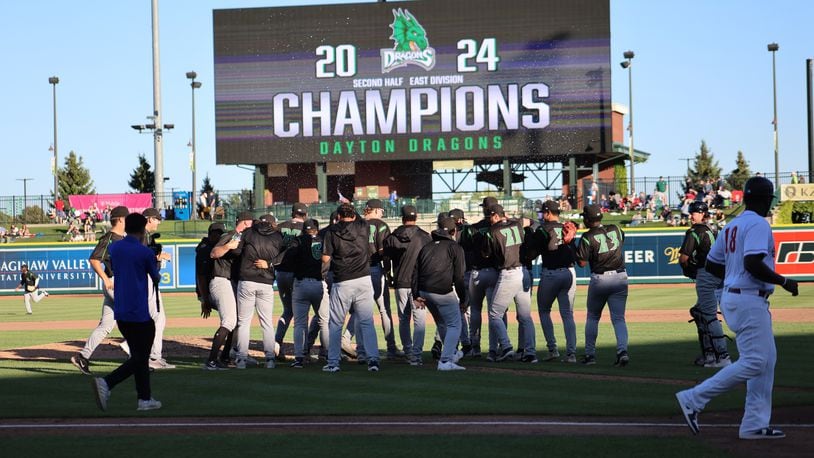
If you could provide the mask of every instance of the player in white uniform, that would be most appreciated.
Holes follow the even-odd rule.
[[[740,355],[736,362],[722,369],[713,376],[693,388],[675,393],[683,414],[694,435],[699,433],[697,415],[713,398],[744,382],[747,386],[744,416],[738,433],[741,439],[776,439],[786,437],[783,432],[770,426],[771,403],[776,355],[768,298],[774,290],[774,285],[780,285],[794,296],[798,295],[798,285],[795,280],[781,276],[774,271],[775,250],[771,227],[765,219],[773,200],[773,184],[763,177],[752,177],[744,185],[745,211],[726,226],[715,242],[707,257],[706,270],[725,280],[720,308],[728,325],[736,334],[736,342]]]

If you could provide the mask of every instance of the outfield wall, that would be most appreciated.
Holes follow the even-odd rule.
[[[41,277],[40,286],[54,293],[79,293],[100,291],[101,285],[91,268],[88,258],[95,243],[22,243],[16,242],[0,246],[0,295],[12,294],[19,281],[19,267],[24,263]],[[678,260],[678,251],[683,240],[684,228],[655,230],[641,229],[627,229],[624,248],[625,260],[631,283],[680,283],[690,281],[682,276]],[[783,226],[774,228],[777,269],[781,274],[790,275],[799,280],[814,280],[814,226]],[[197,241],[181,240],[162,240],[164,251],[170,254],[172,260],[161,269],[161,288],[165,291],[194,291],[194,251]],[[578,283],[587,283],[589,272],[587,268],[577,268]],[[535,278],[539,278],[539,265],[535,265]]]

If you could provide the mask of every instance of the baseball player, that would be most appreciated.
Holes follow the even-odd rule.
[[[236,369],[246,369],[250,337],[250,327],[256,309],[262,333],[263,347],[266,359],[266,368],[271,369],[275,367],[276,346],[272,319],[274,296],[275,265],[280,263],[284,249],[284,242],[281,233],[276,230],[276,218],[272,215],[263,215],[251,228],[245,231],[239,242],[240,258],[240,269],[237,293],[237,344]]]
[[[412,298],[416,308],[434,307],[440,319],[437,322],[440,334],[444,337],[443,350],[437,367],[438,371],[450,371],[465,370],[457,363],[464,354],[456,348],[462,332],[459,328],[461,324],[460,309],[464,301],[466,290],[464,279],[465,260],[463,250],[455,239],[457,227],[454,219],[448,217],[439,222],[439,229],[432,232],[432,241],[424,245],[417,256],[411,289]]]
[[[491,306],[494,290],[498,275],[493,259],[483,257],[482,250],[485,238],[491,225],[487,214],[490,206],[498,203],[494,197],[485,197],[480,205],[483,209],[484,217],[479,221],[469,226],[463,227],[459,242],[467,255],[467,263],[473,268],[470,277],[468,296],[470,315],[470,341],[472,348],[471,353],[472,357],[479,358],[481,354],[481,334],[483,301],[486,297],[488,307]],[[490,349],[493,345],[493,337],[490,333]],[[496,355],[489,355],[493,360]]]
[[[491,225],[486,237],[484,256],[492,260],[499,272],[497,281],[494,288],[494,296],[489,310],[490,354],[495,355],[495,361],[499,362],[512,359],[515,353],[508,336],[506,324],[504,320],[511,300],[515,303],[518,323],[521,329],[520,337],[524,340],[518,343],[523,352],[522,362],[533,363],[537,361],[534,325],[530,313],[530,296],[523,286],[523,275],[520,259],[520,250],[524,236],[524,228],[529,222],[525,218],[517,219],[506,219],[502,205],[494,204],[487,209]]]
[[[277,359],[281,361],[285,359],[283,348],[283,341],[288,328],[293,316],[292,299],[292,293],[294,278],[293,270],[294,266],[285,261],[275,268],[276,281],[279,296],[283,306],[283,310],[278,322],[275,337],[277,352]],[[307,208],[304,204],[297,202],[292,205],[292,218],[279,224],[276,228],[281,232],[286,248],[290,245],[294,239],[302,233],[303,222],[307,217]]]
[[[468,289],[471,277],[473,266],[472,268],[471,254],[464,252],[465,265],[464,278],[464,286],[468,290],[463,293],[464,298],[462,302],[461,311],[461,333],[460,340],[462,353],[466,356],[472,356],[472,348],[470,337],[470,319]],[[449,211],[448,216],[454,220],[456,224],[456,231],[455,236],[456,240],[460,245],[461,235],[462,231],[469,226],[466,221],[464,212],[460,209],[455,208]]]
[[[83,348],[77,355],[71,357],[71,361],[84,375],[92,375],[89,366],[89,361],[98,345],[109,335],[115,324],[114,313],[113,272],[109,252],[109,246],[113,243],[123,239],[125,235],[124,228],[124,221],[129,212],[126,206],[117,206],[110,211],[111,230],[101,237],[89,258],[90,265],[101,281],[103,297],[101,318],[96,328],[92,331]]]
[[[154,370],[169,369],[173,369],[177,366],[168,363],[162,356],[163,350],[163,335],[166,324],[166,318],[165,307],[160,307],[158,303],[163,303],[158,287],[152,283],[152,278],[148,278],[148,301],[155,325],[155,336],[150,356],[149,367]],[[163,218],[158,210],[154,208],[147,208],[141,213],[147,220],[146,230],[144,242],[146,246],[155,246],[157,237],[156,231]],[[161,264],[170,260],[170,254],[166,252],[162,251],[156,255],[157,263]]]
[[[237,286],[239,281],[241,248],[239,243],[243,233],[253,225],[253,216],[251,212],[245,211],[238,214],[234,230],[224,233],[210,253],[210,257],[214,260],[212,268],[212,277],[209,283],[210,298],[213,308],[217,309],[220,321],[219,327],[214,336],[206,367],[209,370],[218,370],[228,368],[233,341],[237,325]],[[247,358],[247,362],[254,362],[251,358]],[[222,352],[217,356],[222,347]]]
[[[599,205],[589,205],[583,208],[582,217],[587,230],[579,241],[575,258],[581,267],[590,264],[591,276],[587,296],[587,316],[585,330],[585,355],[581,363],[587,365],[596,364],[595,347],[598,331],[598,325],[604,306],[608,305],[616,338],[616,348],[617,356],[615,366],[624,367],[629,363],[628,346],[628,332],[624,316],[628,291],[628,279],[624,264],[623,253],[624,232],[615,225],[602,226],[601,222],[603,214]]]
[[[718,300],[723,283],[720,279],[708,272],[704,268],[707,255],[715,239],[715,235],[708,223],[709,211],[707,204],[696,200],[689,205],[689,210],[692,227],[686,231],[684,240],[680,249],[679,261],[685,276],[695,280],[695,287],[697,298],[696,304],[690,309],[690,313],[697,327],[699,339],[702,351],[701,356],[694,361],[696,365],[708,367],[723,367],[732,363],[727,350],[727,345],[721,322],[717,319],[718,305]]]
[[[295,280],[293,289],[292,302],[294,314],[294,360],[290,367],[295,368],[303,368],[310,349],[308,345],[308,310],[313,307],[320,326],[320,336],[322,347],[327,349],[329,309],[329,298],[327,284],[324,279],[327,266],[323,265],[322,258],[323,239],[319,231],[318,221],[309,218],[303,224],[303,233],[294,240],[286,252],[285,257],[290,259],[294,269]]]
[[[325,236],[323,243],[322,261],[332,274],[332,283],[330,291],[329,348],[327,364],[321,369],[326,372],[338,372],[340,361],[342,329],[349,310],[353,307],[366,347],[369,371],[376,372],[380,370],[377,337],[372,317],[373,297],[373,289],[370,279],[370,260],[369,225],[355,211],[349,203],[344,203],[336,210],[340,219],[336,224],[331,225]]]
[[[721,309],[728,326],[735,332],[739,359],[719,371],[713,376],[693,388],[675,393],[684,417],[693,434],[699,433],[698,415],[714,397],[746,382],[745,412],[739,428],[739,438],[748,440],[784,438],[785,434],[780,430],[770,426],[772,396],[776,350],[768,299],[774,290],[774,285],[779,285],[794,296],[798,296],[798,283],[794,280],[777,274],[774,269],[775,257],[774,241],[770,226],[766,219],[774,199],[773,183],[762,177],[752,177],[744,184],[744,197],[745,211],[728,224],[717,238],[707,256],[705,268],[716,277],[723,278],[724,284],[721,300]]]
[[[41,300],[49,295],[47,291],[39,289],[39,276],[34,272],[29,270],[27,264],[21,264],[21,279],[18,285],[15,289],[17,292],[20,288],[24,288],[24,302],[27,313],[30,316],[33,312],[31,306],[31,300],[38,303]]]
[[[576,286],[576,275],[574,267],[576,246],[573,241],[576,229],[573,223],[562,224],[559,220],[560,208],[556,201],[546,201],[542,206],[542,223],[531,237],[541,256],[542,268],[537,293],[537,305],[541,324],[548,350],[546,361],[552,361],[560,357],[551,316],[551,310],[554,300],[557,300],[566,339],[566,355],[564,361],[570,363],[576,363],[576,327],[573,315]]]
[[[400,339],[406,355],[411,365],[418,366],[422,364],[422,358],[425,333],[426,310],[415,307],[411,296],[412,280],[417,256],[423,246],[431,241],[431,236],[417,225],[417,212],[414,206],[406,205],[401,208],[402,218],[402,223],[384,242],[384,255],[392,261],[392,271],[393,285],[396,289],[396,297],[398,310]],[[410,322],[411,318],[413,322],[413,335],[410,334]]]

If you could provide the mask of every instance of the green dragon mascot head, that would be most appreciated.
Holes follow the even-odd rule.
[[[425,50],[429,44],[427,39],[425,30],[408,10],[397,9],[393,11],[394,21],[391,27],[393,32],[390,38],[395,42],[394,50],[401,52],[416,52]]]

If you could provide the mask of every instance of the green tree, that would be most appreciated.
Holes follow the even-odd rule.
[[[752,172],[750,171],[749,164],[745,159],[743,152],[739,150],[737,154],[736,163],[736,168],[725,178],[733,190],[742,190],[745,183],[752,175]]]
[[[155,176],[144,154],[139,154],[138,159],[139,163],[137,167],[130,175],[130,180],[128,183],[132,189],[140,193],[152,193],[155,188]]]
[[[200,192],[204,192],[208,195],[214,192],[214,188],[211,182],[210,178],[207,174],[204,178],[202,184]]]
[[[58,169],[59,185],[59,195],[64,199],[71,195],[80,195],[95,194],[95,190],[93,181],[90,175],[90,171],[84,166],[82,157],[77,155],[73,150],[65,158],[64,167]]]
[[[690,169],[688,172],[693,184],[697,184],[701,180],[714,179],[721,175],[721,168],[704,140],[702,140],[699,151],[695,156],[694,169]]]
[[[623,196],[628,194],[628,184],[627,169],[624,162],[619,162],[621,163],[614,164],[614,181],[615,189],[612,190],[617,193],[624,195]]]
[[[32,205],[25,208],[21,217],[21,222],[28,224],[37,224],[46,222],[46,217],[45,213],[42,208],[36,205]]]

